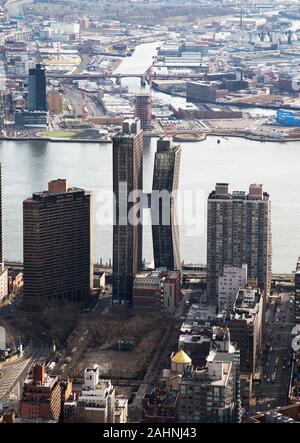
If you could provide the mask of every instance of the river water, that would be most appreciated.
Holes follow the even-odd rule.
[[[203,263],[206,259],[206,199],[217,181],[229,181],[232,190],[246,190],[249,184],[254,182],[263,183],[272,200],[273,246],[273,272],[291,272],[295,267],[295,263],[300,250],[300,231],[299,227],[300,213],[299,180],[300,143],[266,143],[235,138],[229,139],[222,138],[219,145],[215,137],[209,137],[206,141],[194,143],[182,143],[182,154],[179,189],[189,195],[193,190],[199,225],[196,231],[185,225],[181,226],[181,243],[182,257],[185,262]],[[95,210],[96,215],[102,213],[100,201],[103,191],[110,191],[112,187],[112,153],[111,144],[50,143],[42,141],[25,142],[1,141],[0,146],[0,158],[3,174],[3,195],[5,258],[11,260],[22,259],[22,201],[34,192],[46,189],[48,180],[59,178],[67,178],[72,185],[81,187],[94,192]],[[132,57],[125,59],[118,69],[121,73],[144,72],[151,64],[158,43],[147,43],[138,47]],[[112,227],[108,225],[99,225],[96,218],[95,227],[95,260],[106,262],[112,257]],[[150,192],[156,140],[148,140],[144,147],[144,190]],[[146,226],[144,230],[144,248],[143,255],[148,263],[152,260],[151,226]],[[131,92],[139,92],[141,87],[138,79],[121,80],[129,86]],[[184,101],[184,99],[154,92],[155,96],[167,101]]]

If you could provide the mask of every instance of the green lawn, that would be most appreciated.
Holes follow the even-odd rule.
[[[58,138],[63,138],[68,139],[73,138],[78,135],[78,132],[72,131],[44,131],[37,134],[41,137]]]

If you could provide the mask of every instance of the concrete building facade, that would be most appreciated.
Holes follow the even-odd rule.
[[[217,183],[215,190],[208,196],[207,235],[207,293],[210,303],[217,304],[218,286],[218,280],[223,271],[224,265],[241,266],[247,263],[248,278],[257,280],[259,288],[268,294],[270,291],[272,263],[271,205],[269,195],[263,191],[262,185],[250,185],[248,194],[241,191],[229,193],[229,183]]]
[[[128,403],[127,399],[120,398],[116,398],[115,389],[110,380],[101,380],[99,377],[99,369],[96,364],[93,368],[86,368],[84,372],[84,383],[82,391],[78,396],[68,400],[64,405],[64,422],[67,423],[126,423],[128,416]]]
[[[251,287],[247,287],[239,290],[233,310],[233,313],[227,313],[219,314],[217,322],[221,327],[228,327],[231,338],[237,345],[240,351],[240,366],[241,372],[253,374],[253,377],[258,368],[259,360],[262,347],[263,310],[263,297],[259,289]]]
[[[243,264],[241,267],[237,266],[224,265],[223,270],[223,274],[219,276],[218,283],[218,312],[225,310],[232,311],[234,306],[237,295],[239,289],[244,287],[247,282],[247,265]]]

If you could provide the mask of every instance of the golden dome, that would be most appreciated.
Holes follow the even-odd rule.
[[[171,360],[173,363],[186,364],[191,363],[191,358],[182,350],[181,350],[175,354],[171,359]]]

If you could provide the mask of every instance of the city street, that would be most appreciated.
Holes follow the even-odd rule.
[[[163,369],[170,368],[170,359],[172,352],[178,351],[178,342],[180,327],[184,318],[188,310],[186,303],[192,296],[196,296],[200,297],[201,291],[199,290],[184,289],[182,292],[182,300],[178,306],[174,317],[176,322],[172,325],[169,325],[157,351],[153,358],[146,374],[136,393],[133,401],[129,408],[130,421],[135,422],[140,420],[142,416],[142,401],[145,393],[149,390],[150,386],[154,388],[158,383],[162,374]]]
[[[32,340],[32,353],[31,355],[17,360],[11,363],[3,363],[0,367],[0,371],[1,375],[0,380],[0,401],[6,399],[9,395],[11,391],[15,388],[18,383],[22,385],[35,362],[46,363],[48,359],[51,352],[50,346],[42,343],[39,339]],[[22,392],[19,386],[18,392]]]
[[[282,300],[275,308],[275,304],[270,306],[266,313],[266,335],[264,341],[268,348],[268,350],[263,357],[263,367],[264,365],[263,381],[261,385],[257,390],[258,396],[261,400],[255,410],[265,410],[277,406],[286,404],[290,380],[292,352],[291,351],[291,331],[294,325],[294,311],[290,299],[289,294],[282,294]]]

